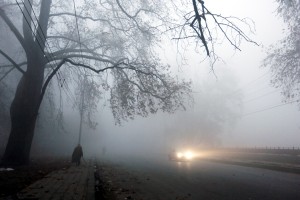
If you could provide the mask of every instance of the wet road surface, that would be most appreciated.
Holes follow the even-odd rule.
[[[295,174],[264,169],[241,166],[220,163],[202,160],[198,160],[191,162],[176,162],[165,159],[132,159],[128,157],[119,157],[116,162],[108,161],[104,163],[115,166],[115,172],[112,172],[111,176],[115,176],[112,181],[116,183],[119,187],[131,192],[129,197],[133,199],[204,199],[229,200],[240,199],[252,200],[256,199],[263,200],[274,199],[296,200],[300,200],[300,174]]]

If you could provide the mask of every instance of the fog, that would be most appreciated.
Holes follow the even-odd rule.
[[[186,110],[180,110],[172,114],[160,112],[145,118],[136,115],[133,120],[123,121],[120,125],[116,124],[110,108],[108,95],[103,95],[99,102],[93,118],[98,124],[94,130],[84,123],[81,141],[85,155],[91,155],[111,157],[125,155],[145,157],[160,156],[164,157],[175,148],[248,147],[299,147],[300,136],[299,132],[300,126],[300,114],[298,106],[294,104],[280,105],[284,102],[280,89],[273,88],[270,84],[270,76],[269,69],[261,67],[262,61],[266,56],[266,50],[284,36],[283,30],[285,26],[280,17],[276,15],[276,4],[273,0],[253,1],[230,0],[222,2],[216,0],[207,2],[207,6],[213,8],[215,13],[240,17],[250,17],[255,23],[255,32],[254,39],[260,45],[257,46],[244,42],[241,48],[241,52],[233,50],[231,46],[225,42],[218,47],[222,61],[216,63],[212,71],[208,60],[204,60],[192,48],[188,50],[188,54],[184,65],[177,59],[178,53],[175,42],[165,41],[165,48],[161,52],[161,59],[172,66],[173,74],[192,81],[192,88],[193,102],[189,102],[186,106]],[[53,156],[62,155],[69,156],[78,142],[80,116],[79,112],[69,100],[67,96],[63,94],[63,128],[53,128],[52,123],[38,122],[33,143],[32,154]],[[54,89],[54,94],[58,95],[60,90]],[[77,86],[71,85],[71,91]],[[40,111],[47,114],[47,109]],[[55,98],[56,104],[60,98]],[[48,120],[42,117],[38,120]]]
[[[300,115],[298,106],[294,104],[271,108],[282,104],[283,99],[280,89],[273,88],[270,84],[270,76],[268,69],[260,67],[262,60],[266,55],[266,51],[270,45],[275,44],[284,35],[283,31],[285,27],[280,17],[276,15],[276,4],[271,1],[227,1],[223,4],[218,1],[213,5],[216,9],[234,16],[249,17],[255,22],[256,32],[255,40],[259,43],[259,47],[247,44],[242,45],[242,52],[234,52],[228,46],[221,56],[225,63],[218,63],[214,68],[214,75],[210,70],[208,65],[200,61],[199,56],[195,54],[189,56],[189,66],[182,70],[192,79],[195,105],[188,108],[186,112],[178,112],[173,115],[159,114],[143,119],[139,118],[133,121],[126,122],[120,127],[110,126],[103,129],[102,133],[107,149],[115,152],[120,148],[120,152],[141,153],[148,154],[154,152],[159,153],[162,149],[164,154],[172,149],[181,145],[191,146],[196,145],[201,146],[248,147],[298,147],[300,139],[299,130],[300,126]],[[214,104],[209,101],[217,101],[217,96],[203,103],[203,97],[196,92],[206,90],[204,84],[209,82],[215,85],[222,84],[222,76],[234,82],[227,91],[222,90],[226,96],[235,92],[236,103],[233,109],[234,116],[228,117],[227,121],[208,124],[210,131],[200,124],[205,122],[203,108],[210,106],[217,108],[219,103]],[[177,62],[172,59],[176,53],[176,48],[172,48],[165,51],[164,57],[176,66]],[[174,70],[182,71],[178,67]],[[208,113],[214,112],[211,108]],[[221,116],[223,111],[219,110]]]

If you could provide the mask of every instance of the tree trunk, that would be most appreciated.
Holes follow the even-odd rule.
[[[9,139],[2,160],[3,163],[9,165],[20,165],[29,163],[31,145],[33,139],[35,126],[42,97],[42,89],[44,77],[44,68],[47,62],[44,53],[46,44],[48,20],[49,20],[50,7],[52,2],[51,0],[41,0],[40,14],[38,22],[38,26],[36,34],[32,33],[32,28],[28,25],[32,23],[26,24],[30,18],[32,9],[32,0],[28,1],[24,1],[23,16],[23,40],[24,42],[23,47],[26,53],[27,61],[27,70],[23,75],[18,85],[15,96],[11,105],[10,111],[11,123],[11,129]],[[7,24],[11,26],[10,23]]]
[[[38,111],[38,104],[44,77],[44,69],[41,62],[38,62],[36,58],[34,61],[28,64],[28,69],[21,79],[18,85],[15,96],[10,109],[11,121],[11,130],[9,138],[4,155],[2,160],[4,164],[13,165],[20,165],[27,164],[29,161],[30,151],[33,138],[34,132]]]

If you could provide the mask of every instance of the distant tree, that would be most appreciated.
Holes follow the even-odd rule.
[[[282,93],[285,98],[286,102],[300,101],[300,1],[296,0],[277,0],[278,4],[277,12],[284,20],[287,26],[287,36],[280,40],[279,44],[272,46],[267,57],[264,59],[263,66],[269,67],[272,74],[272,78],[271,83],[276,87],[282,89]]]
[[[80,118],[78,143],[80,144],[81,142],[82,131],[82,127],[84,123],[88,125],[90,128],[95,129],[98,123],[93,120],[93,116],[97,110],[97,106],[98,102],[102,95],[102,94],[103,93],[99,92],[100,85],[92,79],[89,79],[89,78],[85,71],[85,75],[83,77],[81,76],[78,77],[77,88],[76,87],[77,98],[74,103],[74,107],[79,111]]]
[[[99,74],[99,80],[104,80],[106,88],[108,84],[111,96],[110,102],[113,114],[117,122],[138,115],[146,116],[150,113],[154,113],[160,109],[167,112],[172,112],[183,106],[185,95],[189,93],[189,83],[173,79],[170,74],[169,67],[162,65],[155,55],[153,49],[157,27],[163,16],[159,14],[159,5],[144,1],[136,1],[134,5],[129,2],[111,1],[102,1],[98,2],[84,1],[76,7],[73,1],[58,1],[44,0],[37,2],[30,0],[25,0],[17,3],[13,2],[1,5],[0,12],[0,17],[17,39],[26,56],[25,61],[17,62],[4,49],[0,49],[0,54],[16,69],[22,74],[10,109],[11,125],[10,137],[3,158],[3,163],[22,164],[29,162],[30,151],[38,112],[46,90],[49,83],[53,77],[58,76],[59,83],[64,87],[66,77],[63,77],[62,67],[66,67],[71,75],[71,71],[80,73],[79,68],[83,68]],[[9,13],[10,9],[18,9],[22,10],[22,27],[18,27],[10,18]],[[106,79],[109,70],[111,76]],[[74,9],[78,9],[78,15]]]
[[[219,71],[218,81],[209,78],[201,81],[203,82],[198,87],[199,92],[194,95],[195,103],[192,110],[186,111],[180,115],[176,115],[174,120],[169,124],[169,133],[171,138],[175,141],[176,145],[185,147],[186,146],[209,147],[221,145],[219,136],[226,131],[230,131],[239,117],[242,111],[242,95],[239,91],[237,81],[234,75],[230,72],[223,70]]]

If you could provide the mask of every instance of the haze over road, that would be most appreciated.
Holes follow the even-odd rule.
[[[117,162],[105,161],[110,166],[114,162],[111,180],[118,187],[125,188],[133,192],[130,198],[137,199],[201,199],[218,199],[239,200],[243,199],[248,200],[259,199],[266,200],[270,199],[300,200],[300,175],[263,169],[240,166],[219,163],[201,160],[183,163],[169,161],[166,159],[155,159],[151,160],[145,159],[136,159],[132,160],[132,158],[120,157]]]

